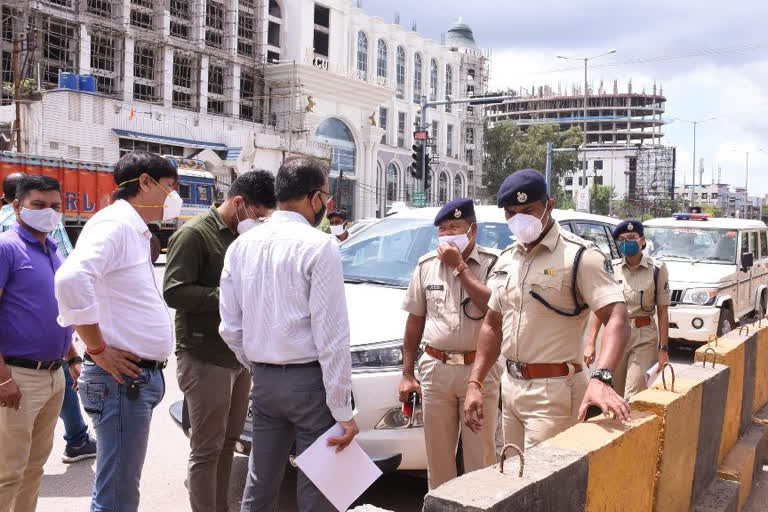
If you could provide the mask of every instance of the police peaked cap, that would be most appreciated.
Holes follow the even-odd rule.
[[[474,203],[472,199],[468,198],[459,198],[446,203],[440,210],[434,220],[434,225],[437,226],[444,220],[457,219],[463,219],[475,217]]]
[[[534,169],[524,169],[512,173],[504,180],[499,189],[497,196],[497,205],[500,209],[506,206],[514,206],[527,204],[543,200],[547,198],[547,188],[544,176],[538,171]]]
[[[622,222],[615,227],[612,232],[613,239],[618,239],[621,234],[628,233],[636,233],[640,235],[640,236],[644,236],[644,229],[643,225],[639,220],[635,219],[630,219]]]

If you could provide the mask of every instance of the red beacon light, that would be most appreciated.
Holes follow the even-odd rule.
[[[681,212],[673,214],[673,217],[677,220],[691,220],[706,221],[710,219],[713,215],[706,213],[687,213]]]

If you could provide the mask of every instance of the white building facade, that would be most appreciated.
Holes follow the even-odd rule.
[[[475,45],[470,28],[459,23],[450,29],[443,45],[398,25],[366,14],[350,0],[193,0],[187,3],[126,0],[43,0],[3,6],[4,19],[25,21],[4,26],[3,35],[20,36],[33,29],[39,41],[38,54],[30,54],[35,72],[28,73],[44,91],[42,99],[24,104],[22,153],[113,163],[125,152],[136,149],[205,159],[214,173],[237,174],[256,167],[275,171],[290,155],[307,154],[328,160],[331,168],[331,184],[337,208],[344,208],[355,218],[382,216],[395,201],[411,201],[417,186],[409,170],[414,127],[419,117],[421,96],[438,100],[485,93],[488,59]],[[482,197],[482,110],[454,105],[427,110],[427,126],[435,142],[432,187],[427,202],[439,204],[463,195]],[[59,86],[60,72],[96,76],[96,90],[85,91]],[[0,106],[0,123],[14,120],[13,105]],[[3,64],[7,60],[8,40],[0,41]],[[46,48],[60,50],[54,60]]]

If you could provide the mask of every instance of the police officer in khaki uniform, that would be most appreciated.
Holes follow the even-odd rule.
[[[645,248],[644,229],[643,224],[634,218],[621,223],[614,228],[613,235],[624,257],[613,262],[616,280],[622,286],[630,318],[631,332],[629,343],[616,369],[613,382],[615,391],[627,399],[646,388],[644,374],[657,360],[660,368],[669,361],[668,350],[668,307],[671,301],[667,269],[664,263],[646,256],[641,252]],[[600,322],[596,318],[592,323],[589,341],[584,353],[586,365],[590,365],[595,358],[595,342],[600,329]],[[658,312],[658,329],[654,316]]]
[[[434,223],[438,230],[438,249],[421,258],[412,276],[402,308],[409,313],[405,329],[403,355],[404,370],[399,390],[400,401],[406,402],[410,393],[417,392],[423,396],[423,412],[429,483],[429,488],[433,489],[457,476],[456,451],[461,429],[464,467],[467,473],[496,463],[494,428],[476,435],[461,424],[464,398],[471,369],[475,358],[476,340],[491,292],[486,281],[498,257],[498,252],[476,245],[477,226],[472,199],[457,199],[445,205],[436,216]],[[498,411],[499,381],[503,369],[498,363],[483,380],[486,417],[495,424]],[[414,360],[421,342],[425,343],[424,352],[418,362],[419,384],[414,374]]]
[[[544,178],[539,171],[528,169],[513,173],[505,179],[498,192],[498,206],[503,207],[516,242],[502,253],[495,267],[489,309],[479,335],[476,358],[470,379],[465,404],[465,422],[474,431],[492,430],[495,425],[488,416],[483,382],[502,352],[508,368],[502,380],[504,442],[531,447],[570,427],[585,416],[589,405],[595,405],[608,416],[629,420],[628,404],[610,387],[612,375],[624,350],[629,333],[627,313],[622,292],[615,281],[610,260],[592,244],[562,229],[552,217],[554,200],[548,198]],[[590,308],[606,326],[598,369],[588,376],[582,365],[584,335]]]

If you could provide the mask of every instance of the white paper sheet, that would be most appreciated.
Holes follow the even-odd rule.
[[[382,472],[362,449],[354,439],[351,444],[340,453],[335,453],[336,447],[327,447],[327,438],[336,437],[343,435],[343,428],[337,423],[294,460],[296,464],[340,512],[346,511],[352,504],[365,490],[381,476]]]
[[[646,387],[649,388],[653,386],[660,375],[660,370],[658,362],[657,362],[645,373],[645,377]]]

